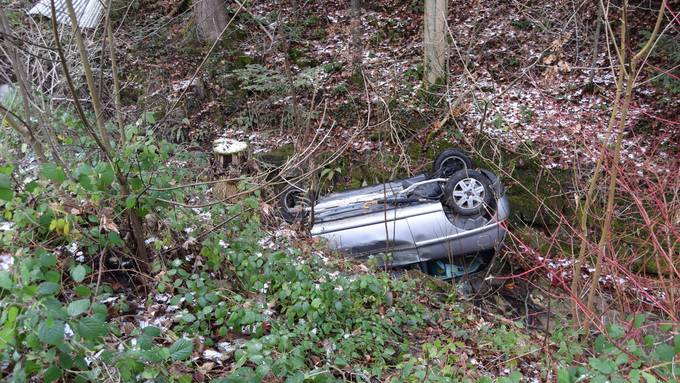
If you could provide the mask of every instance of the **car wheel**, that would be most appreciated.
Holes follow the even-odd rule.
[[[492,204],[492,192],[489,179],[479,171],[464,169],[456,172],[447,180],[444,195],[444,203],[456,213],[462,215],[474,215],[479,214]]]
[[[437,176],[445,178],[452,176],[456,172],[460,170],[472,168],[472,162],[469,156],[457,149],[448,149],[439,154],[436,158],[433,165],[433,173]]]
[[[308,213],[305,209],[309,204],[305,190],[296,185],[288,185],[279,195],[280,214],[284,220],[289,223],[304,221],[308,215]]]

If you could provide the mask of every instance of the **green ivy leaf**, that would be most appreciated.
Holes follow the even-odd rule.
[[[57,263],[57,259],[55,255],[51,253],[45,253],[40,256],[39,261],[40,265],[44,267],[52,267],[56,265]]]
[[[625,330],[620,326],[616,324],[614,324],[609,327],[609,334],[612,339],[618,339],[622,338],[625,334]]]
[[[665,343],[662,343],[656,347],[653,354],[662,362],[671,362],[675,355],[675,348]]]
[[[25,189],[30,193],[32,193],[40,186],[38,182],[34,181],[32,181],[27,184],[26,183]]]
[[[90,300],[88,299],[81,299],[72,302],[68,305],[67,310],[68,315],[74,317],[86,312],[90,305]]]
[[[42,282],[38,287],[38,292],[37,290],[38,295],[51,295],[59,291],[60,286],[56,283],[52,282]]]
[[[176,341],[173,344],[169,349],[170,354],[170,358],[174,361],[178,361],[183,360],[189,357],[193,350],[193,342],[185,338],[181,338]]]
[[[95,167],[98,172],[98,181],[97,186],[101,189],[105,189],[110,186],[114,179],[114,174],[113,170],[110,165],[106,163],[101,162]]]
[[[161,331],[158,327],[152,326],[147,326],[142,330],[143,334],[149,336],[153,338],[156,337],[160,336],[161,332]]]
[[[91,294],[91,289],[87,286],[81,285],[79,285],[74,288],[76,294],[81,297],[89,297]]]
[[[560,368],[558,371],[557,375],[557,379],[558,383],[571,383],[575,381],[575,379],[572,379],[572,374],[570,370],[566,368]]]
[[[342,357],[339,356],[335,358],[334,364],[340,367],[343,367],[347,365],[348,363],[346,359]]]
[[[14,169],[14,167],[13,165],[8,163],[2,166],[0,166],[0,174],[7,175],[11,175]]]
[[[653,375],[647,372],[642,371],[641,373],[642,375],[645,379],[647,383],[656,383],[657,381],[656,377]]]
[[[13,342],[15,337],[16,319],[19,313],[19,308],[15,306],[11,306],[5,311],[6,315],[6,319],[0,331],[0,350],[2,350],[9,344]]]
[[[11,200],[13,196],[13,192],[11,184],[11,180],[9,176],[5,174],[0,174],[0,199],[7,200],[7,201]]]
[[[614,362],[616,366],[619,366],[628,363],[628,355],[624,353],[620,353],[616,358]]]
[[[84,339],[89,340],[95,340],[107,334],[108,331],[104,324],[103,320],[93,316],[85,317],[80,320],[78,324],[78,332]]]
[[[513,371],[511,374],[506,377],[501,377],[498,382],[507,383],[518,383],[520,382],[523,375],[518,371]]]
[[[640,328],[644,323],[646,319],[646,314],[644,313],[639,313],[635,315],[634,322],[634,327],[636,328]]]
[[[149,124],[153,124],[156,122],[155,115],[153,112],[146,112],[144,116],[145,117],[145,121],[149,123]]]
[[[630,383],[638,383],[640,380],[640,371],[636,369],[634,369],[630,371],[628,378]]]
[[[1,174],[0,172],[0,189],[5,188],[3,189],[7,189],[11,188],[11,180],[9,176],[5,174]]]
[[[127,197],[125,203],[126,208],[129,209],[133,208],[136,204],[136,197],[133,195],[131,195]]]
[[[82,164],[79,164],[76,170],[75,174],[80,175],[89,175],[87,176],[94,174],[94,169],[89,165],[85,163],[80,163]]]
[[[65,174],[62,168],[54,164],[43,164],[41,167],[41,174],[46,178],[57,183],[62,183],[65,179]]]
[[[45,372],[43,379],[45,383],[49,383],[53,382],[57,380],[61,377],[61,369],[58,367],[54,365],[50,366]]]
[[[77,265],[77,266],[72,269],[71,268],[70,274],[74,281],[79,282],[77,283],[82,282],[85,278],[87,274],[87,272],[86,268],[82,265]]]
[[[11,276],[7,271],[3,270],[1,271],[0,272],[0,288],[7,289],[5,290],[10,290],[14,285]]]
[[[77,179],[79,183],[85,190],[90,191],[95,191],[95,189],[89,176],[84,174],[80,174]]]
[[[0,199],[3,200],[7,201],[11,201],[14,195],[14,193],[12,190],[8,189],[0,188]]]
[[[41,342],[46,343],[50,345],[56,345],[62,342],[64,338],[64,330],[65,326],[63,321],[57,321],[47,320],[40,323],[38,330],[38,337]]]
[[[612,361],[595,358],[591,358],[589,362],[590,366],[596,370],[603,374],[610,374],[615,371],[614,370],[614,365]]]

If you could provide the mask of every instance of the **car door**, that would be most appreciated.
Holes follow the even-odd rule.
[[[421,261],[428,261],[436,259],[450,258],[460,254],[466,250],[463,245],[458,239],[460,235],[464,234],[466,230],[460,228],[452,224],[443,209],[440,202],[436,201],[429,204],[420,205],[419,214],[412,214],[408,219],[416,247]]]

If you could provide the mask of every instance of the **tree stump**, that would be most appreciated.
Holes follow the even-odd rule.
[[[215,174],[216,178],[228,177],[226,179],[213,185],[213,192],[216,198],[233,203],[243,200],[245,197],[244,193],[239,190],[238,181],[229,178],[237,178],[241,176],[247,161],[247,151],[248,147],[247,143],[232,139],[226,138],[220,138],[213,141],[213,150],[215,158]]]
[[[247,152],[248,147],[247,143],[227,138],[220,138],[213,141],[213,150],[215,157],[215,162],[217,169],[216,169],[218,173],[223,172],[231,166],[238,167],[246,162]]]

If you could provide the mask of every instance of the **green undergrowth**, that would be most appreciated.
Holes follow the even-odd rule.
[[[548,337],[509,320],[501,321],[482,317],[471,304],[461,301],[451,286],[431,282],[428,276],[407,274],[398,279],[324,250],[323,245],[291,242],[262,223],[260,194],[254,193],[236,204],[191,209],[172,205],[166,201],[195,201],[209,193],[208,185],[168,190],[169,186],[191,181],[193,165],[177,146],[159,140],[143,128],[153,115],[127,128],[126,142],[112,161],[85,155],[93,146],[76,121],[64,116],[56,126],[77,150],[62,157],[70,165],[66,169],[51,163],[25,167],[18,153],[0,167],[1,251],[3,265],[0,276],[0,373],[4,381],[135,381],[188,382],[193,380],[323,382],[328,381],[459,382],[516,382],[533,378],[543,381],[647,381],[673,380],[676,376],[680,338],[675,327],[648,326],[643,315],[613,326],[591,344],[574,342],[577,335],[562,329],[552,330]],[[127,211],[142,217],[152,261],[148,271],[136,272],[126,219]],[[132,194],[123,199],[112,166],[123,170],[129,177]],[[249,188],[245,177],[239,187]]]

